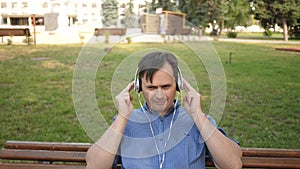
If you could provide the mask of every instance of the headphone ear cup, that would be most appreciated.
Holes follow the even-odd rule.
[[[138,79],[139,85],[138,92],[139,94],[142,90],[142,81],[139,77]]]
[[[178,77],[178,79],[176,85],[176,90],[180,92],[183,88],[181,77]]]
[[[139,90],[139,80],[136,78],[134,82],[134,91],[138,92]]]
[[[183,91],[183,84],[181,71],[178,67],[178,76],[176,84],[176,90],[180,92],[182,89]]]
[[[134,82],[134,91],[139,93],[141,90],[141,80],[142,79],[138,78],[138,68],[135,73]]]
[[[139,93],[142,91],[141,84],[141,79],[139,78],[137,78],[134,83],[134,90]]]

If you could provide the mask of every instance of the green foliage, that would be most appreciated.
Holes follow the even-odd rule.
[[[150,12],[154,13],[157,8],[162,8],[163,10],[172,11],[177,11],[176,3],[174,2],[173,2],[166,0],[152,0],[151,4],[150,5],[151,9],[150,9],[151,11]]]
[[[125,14],[125,18],[122,19],[121,23],[124,24],[126,28],[133,28],[137,27],[137,23],[136,16],[135,14],[130,14],[126,12]]]
[[[242,0],[230,0],[232,1],[224,0],[184,0],[179,2],[179,8],[182,12],[187,14],[186,19],[193,24],[197,26],[201,26],[205,29],[210,22],[212,24],[212,28],[216,30],[216,24],[218,24],[222,29],[223,27],[228,28],[233,28],[238,25],[246,25],[250,17],[249,12],[249,4]]]
[[[78,35],[80,39],[82,45],[83,44],[84,44],[85,35],[84,37],[83,33],[79,33]]]
[[[29,44],[27,45],[31,45],[33,42],[33,38],[29,37],[31,36],[26,36],[24,40],[23,41],[23,42]]]
[[[117,24],[118,14],[118,4],[117,0],[105,0],[103,3],[103,7],[102,5],[103,11],[103,17],[102,21],[105,27],[114,26],[118,25]]]
[[[298,25],[294,25],[296,26],[291,27],[291,29],[289,33],[291,38],[293,38],[300,39],[300,24]]]
[[[104,43],[109,44],[110,40],[109,42],[110,35],[109,31],[106,31],[104,34],[104,39],[105,37]]]
[[[255,13],[255,19],[259,20],[261,24],[265,29],[268,28],[275,28],[276,23],[277,24],[283,28],[284,40],[287,41],[288,39],[288,25],[291,27],[295,25],[296,25],[298,18],[299,20],[300,7],[299,9],[300,4],[300,0],[274,0],[276,1],[270,0],[261,0],[254,3],[256,9],[254,13]]]
[[[12,38],[8,38],[10,39],[7,39],[7,45],[11,45],[13,41],[12,42]]]
[[[273,33],[270,29],[266,29],[263,33],[264,36],[271,37]]]
[[[226,33],[226,34],[228,38],[237,38],[237,34],[239,33],[231,31],[229,32]]]
[[[132,41],[131,37],[126,37],[127,43],[130,44],[132,43]]]
[[[259,20],[264,28],[270,27],[274,27],[276,23],[277,24],[282,25],[282,19],[286,20],[288,25],[295,25],[300,16],[300,10],[299,5],[300,7],[300,1],[298,0],[261,0],[257,1],[254,1],[254,3],[255,11],[254,9],[255,19]]]
[[[198,1],[192,0],[188,1],[186,0],[182,0],[184,1],[179,1],[179,10],[180,8],[181,12],[186,13],[186,17],[187,21],[191,22],[193,25],[197,26],[201,26],[204,28],[206,28],[209,22],[208,13],[208,4],[203,1],[204,0]]]
[[[121,21],[121,23],[125,25],[126,28],[132,28],[137,27],[137,23],[136,16],[133,11],[133,5],[132,0],[130,0],[130,2],[126,5],[129,7],[126,7],[125,12],[125,19],[124,17]]]
[[[235,26],[241,25],[239,26],[248,26],[248,22],[250,18],[250,10],[249,3],[246,1],[236,0],[232,0],[224,4],[223,8],[227,8],[224,19],[225,25],[223,25],[227,28],[235,29]]]

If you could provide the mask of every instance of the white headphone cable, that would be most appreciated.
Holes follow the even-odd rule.
[[[163,148],[162,157],[161,156],[161,152],[160,152],[158,147],[157,140],[155,138],[155,134],[151,123],[151,119],[150,118],[146,112],[146,111],[142,105],[140,99],[140,92],[138,95],[138,100],[141,107],[149,122],[149,126],[154,140],[156,150],[158,154],[160,162],[160,169],[162,169],[165,159],[165,149],[170,139],[171,135],[171,131],[173,124],[174,119],[176,112],[176,107],[178,99],[178,95],[176,101],[174,104],[174,109],[172,119],[170,123],[169,131],[167,140],[166,141]]]

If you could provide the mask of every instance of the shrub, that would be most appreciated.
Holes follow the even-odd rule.
[[[85,36],[80,33],[79,32],[79,37],[82,45],[84,42]]]
[[[236,38],[237,36],[237,32],[234,32],[230,31],[232,32],[227,32],[227,34],[226,34],[228,38]]]
[[[109,42],[110,35],[109,31],[106,31],[104,34],[105,40],[104,41],[107,45]]]
[[[23,43],[28,43],[26,44],[31,45],[33,42],[33,38],[30,38],[30,36],[26,36],[26,37],[23,41]]]
[[[132,41],[131,37],[126,37],[127,43],[130,44],[132,43]]]
[[[7,39],[7,45],[11,45],[12,43],[12,39],[10,38],[11,39]]]
[[[264,36],[271,37],[272,35],[272,31],[268,29],[266,29],[263,33]]]

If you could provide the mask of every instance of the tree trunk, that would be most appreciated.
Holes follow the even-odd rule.
[[[220,28],[219,35],[223,34],[224,28],[224,19],[223,19],[220,24]]]
[[[288,30],[286,20],[285,18],[282,18],[282,22],[284,33],[284,41],[288,41]]]

